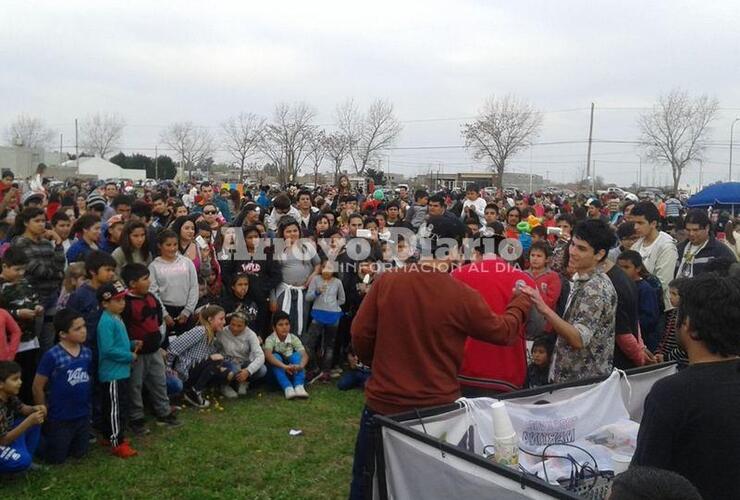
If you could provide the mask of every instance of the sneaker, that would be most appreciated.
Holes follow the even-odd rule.
[[[185,400],[197,408],[201,409],[206,408],[210,405],[209,401],[204,398],[200,392],[193,389],[188,389],[184,394]]]
[[[336,369],[331,370],[330,374],[330,378],[332,379],[336,379],[340,378],[343,372],[344,371],[340,368],[336,368]]]
[[[116,456],[120,458],[129,458],[137,455],[138,453],[136,450],[130,447],[129,443],[124,441],[123,443],[118,446],[111,449],[111,453]]]
[[[170,413],[169,415],[162,417],[157,417],[157,425],[164,426],[174,427],[178,427],[182,425],[182,422],[178,420],[174,413]]]
[[[225,385],[221,386],[221,391],[222,395],[228,399],[234,399],[238,397],[238,395],[236,391],[229,385]]]
[[[296,396],[296,392],[294,388],[292,387],[288,387],[284,390],[285,394],[285,398],[289,400],[294,399]]]
[[[245,396],[247,393],[247,389],[248,391],[249,384],[245,382],[246,383],[239,383],[238,388],[237,394],[240,396]]]
[[[299,385],[294,388],[296,398],[306,399],[309,398],[309,394],[306,391],[303,385]]]
[[[331,382],[331,374],[329,371],[325,371],[321,373],[320,377],[320,381],[326,383]]]
[[[150,433],[150,430],[146,427],[144,419],[139,419],[135,420],[131,420],[129,423],[129,430],[135,435],[146,435]]]
[[[320,372],[316,372],[314,375],[314,373],[310,374],[313,376],[309,376],[305,379],[309,380],[308,385],[312,385],[322,380],[322,375],[324,375]]]

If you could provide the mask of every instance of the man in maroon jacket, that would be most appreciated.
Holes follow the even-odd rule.
[[[457,375],[462,362],[465,342],[468,337],[508,346],[516,341],[531,305],[530,299],[522,295],[515,296],[503,315],[495,315],[476,291],[450,276],[451,265],[459,259],[459,248],[466,228],[459,220],[438,216],[427,220],[428,238],[422,239],[423,251],[418,263],[382,274],[365,298],[352,324],[352,340],[355,351],[362,362],[372,366],[372,375],[365,388],[366,399],[356,443],[350,499],[360,499],[370,492],[374,470],[375,454],[372,448],[373,434],[378,430],[371,417],[376,414],[386,415],[452,403],[461,396]]]

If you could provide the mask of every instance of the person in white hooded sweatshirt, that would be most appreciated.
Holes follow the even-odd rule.
[[[669,297],[669,283],[673,280],[678,254],[675,240],[668,234],[657,229],[660,219],[658,208],[650,201],[642,201],[635,205],[629,217],[629,221],[634,223],[636,235],[640,238],[634,243],[631,249],[640,253],[646,270],[657,277],[661,283],[664,297],[665,311],[673,309]]]

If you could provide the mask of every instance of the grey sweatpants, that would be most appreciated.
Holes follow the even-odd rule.
[[[142,389],[145,385],[154,410],[157,417],[164,417],[171,413],[170,404],[167,394],[165,365],[162,355],[158,352],[147,354],[140,354],[132,365],[129,383],[129,392],[130,396],[129,415],[130,420],[140,420],[144,418],[144,411]]]

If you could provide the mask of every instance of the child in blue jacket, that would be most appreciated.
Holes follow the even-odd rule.
[[[101,387],[103,410],[103,433],[110,442],[111,450],[114,455],[123,458],[128,458],[138,453],[124,439],[124,426],[126,422],[126,402],[129,394],[128,385],[132,364],[136,358],[136,353],[141,347],[141,341],[130,341],[125,326],[120,316],[125,308],[125,287],[118,281],[101,286],[98,290],[98,297],[103,311],[97,329],[98,351],[99,357],[98,376]]]

